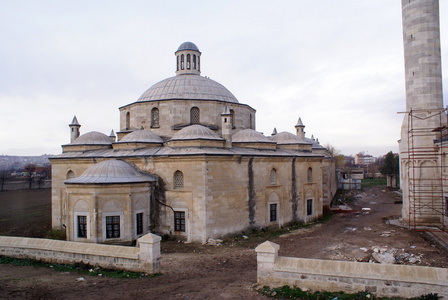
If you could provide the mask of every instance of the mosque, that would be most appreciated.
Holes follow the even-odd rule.
[[[181,240],[205,242],[209,239],[238,234],[253,229],[276,228],[295,222],[309,222],[320,218],[336,192],[335,163],[329,151],[320,145],[317,139],[306,137],[303,123],[299,117],[294,133],[274,131],[270,137],[256,131],[256,110],[247,104],[240,103],[230,91],[219,83],[201,75],[201,53],[196,45],[185,41],[175,52],[176,75],[158,82],[144,92],[137,101],[120,107],[120,131],[108,136],[99,132],[80,133],[80,124],[75,116],[70,124],[71,142],[62,146],[62,153],[51,158],[52,170],[52,225],[54,229],[66,230],[67,240],[96,243],[113,243],[130,242],[150,232],[173,236]]]

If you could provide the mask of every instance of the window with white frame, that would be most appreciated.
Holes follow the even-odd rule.
[[[107,239],[116,238],[120,238],[120,216],[118,215],[114,216],[106,216],[106,237]]]
[[[311,199],[307,199],[306,202],[307,216],[309,216],[313,214],[313,200]]]
[[[80,238],[87,238],[87,231],[88,233],[87,226],[87,216],[85,215],[77,215],[77,237]]]
[[[186,225],[185,227],[186,222],[185,217],[185,212],[183,211],[174,211],[174,230],[178,232],[185,232],[186,230]]]

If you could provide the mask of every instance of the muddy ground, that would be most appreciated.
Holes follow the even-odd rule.
[[[280,255],[310,258],[369,261],[375,248],[384,251],[390,251],[394,248],[407,257],[413,257],[415,265],[443,267],[448,267],[448,254],[425,239],[425,234],[388,224],[388,220],[396,218],[401,214],[400,196],[396,192],[387,190],[382,187],[367,188],[350,204],[351,210],[334,214],[329,220],[278,236],[263,234],[246,239],[228,240],[221,246],[167,242],[162,243],[162,275],[154,278],[126,279],[87,276],[74,273],[59,272],[49,268],[25,266],[0,265],[0,299],[7,299],[136,299],[264,299],[251,288],[256,282],[256,259],[254,248],[267,239],[280,245]],[[7,192],[0,193],[0,234],[5,235],[30,236],[43,237],[50,226],[50,190]],[[77,281],[82,276],[86,281]]]

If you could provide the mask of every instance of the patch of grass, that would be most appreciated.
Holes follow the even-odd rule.
[[[367,179],[362,179],[361,184],[361,185],[363,188],[366,187],[381,186],[385,186],[387,185],[387,181],[386,178],[375,178],[371,179],[365,178]]]
[[[265,286],[257,290],[257,292],[268,297],[274,298],[287,299],[306,299],[327,300],[331,300],[335,299],[340,300],[359,300],[363,299],[374,300],[380,300],[403,299],[398,297],[376,297],[375,295],[365,291],[360,292],[352,294],[342,292],[319,292],[303,291],[297,287],[291,287],[286,285],[278,288],[272,288],[272,289],[267,286]],[[435,300],[439,299],[438,294],[429,294],[414,298],[410,298],[413,300]]]
[[[52,229],[46,232],[46,238],[50,239],[61,240],[66,240],[66,231],[64,230],[58,230]]]
[[[116,278],[129,278],[133,279],[142,278],[149,278],[156,277],[161,275],[160,273],[149,275],[151,274],[144,273],[132,272],[120,270],[104,269],[99,267],[95,267],[88,264],[81,263],[69,264],[53,264],[35,260],[29,259],[21,259],[3,256],[0,256],[0,264],[11,264],[17,266],[48,267],[60,272],[74,272],[85,275],[94,276],[102,276]]]

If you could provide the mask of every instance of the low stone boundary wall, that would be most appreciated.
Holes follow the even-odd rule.
[[[279,287],[285,285],[296,286],[302,289],[335,292],[342,291],[350,293],[355,293],[359,291],[367,291],[380,296],[409,298],[431,293],[436,293],[448,299],[448,269],[418,266],[377,264],[358,262],[307,259],[278,256],[279,245],[268,241],[256,247],[257,259],[257,279],[258,285],[274,287]]]
[[[137,247],[132,247],[74,242],[56,240],[29,238],[0,236],[0,255],[18,258],[27,258],[52,263],[69,264],[82,262],[94,266],[98,266],[103,268],[125,270],[135,272],[140,272],[152,274],[160,272],[160,237],[150,233],[137,240]]]

